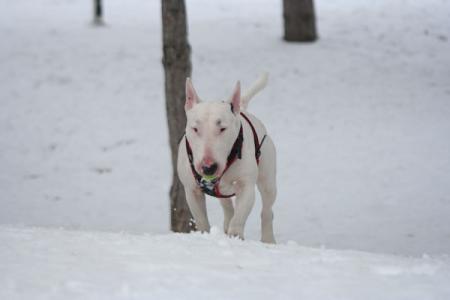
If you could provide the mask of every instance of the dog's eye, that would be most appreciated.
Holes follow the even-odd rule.
[[[222,127],[224,128],[220,128],[220,132],[224,132],[227,128],[226,128]]]
[[[197,133],[198,132],[198,128],[194,127],[193,126],[192,130]]]

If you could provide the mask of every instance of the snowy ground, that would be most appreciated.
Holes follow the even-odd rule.
[[[402,300],[450,299],[450,258],[443,257],[406,258],[353,251],[342,251],[302,247],[293,242],[275,246],[256,242],[231,239],[218,232],[216,227],[210,235],[193,234],[189,235],[135,235],[116,233],[84,232],[53,229],[23,229],[0,227],[0,299],[109,299],[291,299]]]
[[[264,120],[279,149],[279,195],[275,210],[275,230],[278,241],[294,240],[301,245],[418,255],[450,253],[450,26],[450,0],[413,1],[365,0],[317,1],[320,41],[311,45],[287,44],[281,41],[281,1],[187,0],[193,53],[194,81],[202,98],[226,97],[237,79],[241,79],[245,88],[264,69],[272,74],[268,88],[252,102],[250,109]],[[159,1],[105,1],[106,27],[94,28],[90,25],[91,1],[45,0],[0,0],[0,216],[0,224],[22,225],[159,234],[168,232],[168,193],[170,173],[163,91]],[[253,212],[246,229],[247,239],[259,239],[258,205]],[[212,198],[209,203],[212,224],[221,224],[220,207]],[[286,247],[279,251],[322,253],[318,250]],[[160,237],[175,241],[179,237]]]

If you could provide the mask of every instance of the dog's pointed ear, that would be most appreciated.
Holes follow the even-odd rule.
[[[234,114],[238,115],[240,112],[241,93],[240,90],[240,82],[239,80],[236,84],[233,94],[231,98],[230,105],[231,103],[231,109]]]
[[[193,106],[199,102],[199,99],[197,94],[193,86],[191,79],[188,77],[186,80],[186,94],[185,109],[186,111],[190,110]]]

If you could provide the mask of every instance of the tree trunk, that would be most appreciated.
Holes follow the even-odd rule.
[[[162,7],[163,49],[163,62],[165,74],[165,83],[166,109],[169,131],[169,135],[172,163],[172,185],[170,191],[170,206],[171,230],[177,232],[188,232],[195,229],[195,224],[187,204],[185,197],[184,189],[178,177],[176,168],[178,152],[178,142],[185,130],[186,118],[184,109],[185,97],[185,84],[186,78],[191,76],[190,46],[187,38],[187,25],[185,5],[184,0],[161,0]]]
[[[283,0],[284,31],[284,39],[287,41],[293,41],[308,42],[315,41],[317,38],[316,24],[313,0]]]
[[[103,13],[102,0],[94,0],[94,24],[98,25],[102,25],[103,23]]]

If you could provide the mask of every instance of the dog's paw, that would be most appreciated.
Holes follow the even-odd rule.
[[[273,236],[271,237],[263,237],[261,238],[261,242],[271,244],[276,244],[276,241],[274,237]]]
[[[196,226],[197,231],[201,232],[202,233],[208,233],[210,232],[210,228],[209,224],[201,224],[197,223]]]
[[[242,240],[244,240],[243,230],[238,228],[234,228],[230,227],[227,232],[228,236],[231,237],[237,237]]]

